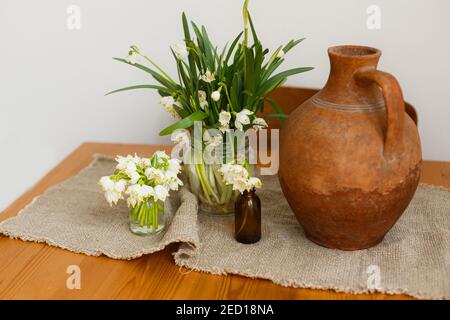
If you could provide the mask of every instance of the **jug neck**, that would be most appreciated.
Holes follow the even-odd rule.
[[[379,104],[382,100],[382,95],[378,87],[374,85],[368,86],[361,86],[356,83],[354,77],[354,73],[359,69],[365,67],[371,67],[376,68],[381,55],[381,51],[372,47],[344,45],[329,48],[328,53],[330,61],[330,74],[327,82],[325,86],[319,94],[320,99],[330,102],[351,105],[358,105],[362,103],[367,104]]]

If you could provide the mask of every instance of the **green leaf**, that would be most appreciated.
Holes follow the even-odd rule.
[[[202,32],[204,47],[204,51],[206,59],[208,69],[212,72],[216,71],[215,70],[214,65],[215,58],[214,60],[214,53],[213,55],[214,50],[213,46],[209,39],[207,32],[204,26],[202,26],[201,32]]]
[[[294,40],[296,41],[292,40],[283,48],[284,53],[286,53],[292,49],[294,47],[304,40],[306,39],[304,38],[300,38],[302,39]]]
[[[285,120],[288,116],[282,112],[281,106],[278,103],[278,102],[272,99],[268,98],[265,99],[273,109],[275,112],[276,113],[269,114],[264,116],[264,118],[278,118],[280,119],[282,124],[284,124]]]
[[[229,58],[230,58],[233,52],[235,47],[237,44],[243,33],[244,32],[240,32],[236,38],[233,41],[229,49],[225,59],[224,61],[224,65],[228,65]]]
[[[248,48],[244,47],[245,56],[244,65],[245,63],[244,74],[244,86],[245,90],[247,90],[251,92],[253,92],[254,88],[254,77],[255,79],[254,66],[255,62],[252,50]]]
[[[285,114],[282,111],[281,107],[278,103],[278,102],[272,99],[268,98],[265,99],[274,110],[275,112],[275,114]]]
[[[153,89],[166,93],[170,94],[171,92],[166,88],[161,86],[151,85],[134,85],[136,86],[132,86],[114,90],[105,94],[105,96],[108,95],[118,92],[131,90],[138,89]]]
[[[159,134],[161,136],[169,135],[173,132],[178,129],[185,129],[190,127],[193,126],[194,122],[196,121],[200,121],[206,118],[207,114],[201,111],[196,111],[187,117],[183,119],[182,119],[175,123],[162,130]]]
[[[270,115],[265,115],[264,118],[278,118],[282,120],[284,120],[288,118],[288,115],[284,114],[268,114]]]
[[[113,58],[113,59],[127,64],[142,70],[152,75],[153,78],[164,86],[174,91],[178,90],[177,89],[177,84],[173,82],[168,80],[153,70],[143,65],[136,63],[133,64],[122,58],[115,58],[117,57]]]
[[[185,14],[183,11],[182,17],[183,31],[184,29],[185,42],[188,49],[188,54],[189,68],[192,78],[197,78],[197,74],[195,66],[195,60],[194,56],[195,50],[195,45],[191,38],[189,29],[189,25]]]
[[[276,84],[279,84],[285,81],[288,77],[292,75],[309,71],[313,69],[312,67],[304,67],[300,68],[296,68],[288,70],[281,72],[270,78],[260,87],[257,94],[263,96],[269,93],[273,90],[279,85]]]
[[[253,22],[251,18],[250,13],[248,17],[249,19],[250,25],[253,38],[254,42],[255,43],[259,42],[254,26]]]
[[[277,74],[268,80],[275,78],[286,78],[292,75],[309,71],[315,69],[312,67],[303,67],[299,68],[295,68],[284,71]]]
[[[191,39],[190,34],[189,27],[185,13],[183,11],[182,16],[182,21],[184,33],[185,39],[185,41],[190,41]]]

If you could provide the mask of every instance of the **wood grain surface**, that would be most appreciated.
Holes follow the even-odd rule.
[[[169,246],[166,250],[131,261],[118,261],[103,257],[91,257],[42,244],[14,240],[0,236],[0,299],[408,299],[408,296],[375,294],[369,295],[357,295],[338,293],[326,290],[297,289],[278,286],[267,280],[251,279],[235,275],[219,276],[181,269],[174,264],[172,254],[177,248],[176,244]],[[94,154],[113,155],[135,153],[142,155],[150,155],[157,149],[170,149],[166,146],[133,145],[94,143],[85,143],[78,148],[49,173],[37,184],[18,199],[8,208],[0,214],[0,221],[15,215],[36,196],[44,192],[47,188],[76,174],[93,160]],[[422,181],[431,184],[450,187],[450,163],[425,161],[423,165]],[[70,265],[78,265],[81,270],[81,290],[68,290],[65,284],[69,275],[65,272]]]

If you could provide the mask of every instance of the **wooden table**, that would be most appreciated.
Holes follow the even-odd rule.
[[[172,245],[161,252],[153,254],[131,261],[120,261],[102,257],[90,257],[42,244],[14,240],[0,236],[0,299],[406,299],[410,297],[398,295],[394,296],[381,294],[365,295],[344,294],[326,290],[317,290],[285,288],[266,280],[251,279],[234,275],[220,276],[197,272],[188,272],[185,268],[182,273],[174,263],[171,253],[176,250],[177,245]],[[13,216],[36,196],[40,194],[49,187],[74,175],[91,162],[95,153],[110,155],[125,154],[136,152],[141,155],[150,155],[157,149],[170,149],[166,146],[133,145],[94,143],[85,143],[78,148],[49,173],[36,185],[18,199],[0,215],[0,221]],[[450,163],[429,161],[425,161],[423,165],[422,182],[450,187]],[[68,290],[66,286],[68,276],[66,272],[68,265],[78,265],[81,270],[81,289]]]

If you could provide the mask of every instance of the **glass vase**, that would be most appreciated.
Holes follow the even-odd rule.
[[[133,234],[140,235],[144,236],[158,233],[162,231],[165,226],[164,203],[160,201],[147,200],[141,203],[130,209],[130,229]]]
[[[222,165],[214,164],[185,164],[185,170],[191,192],[197,196],[199,204],[199,208],[203,213],[225,215],[234,213],[234,205],[236,198],[239,194],[238,191],[233,191],[231,185],[226,185],[223,180],[221,173],[218,171]]]
[[[249,139],[243,136],[239,143],[235,138],[226,138],[224,134],[221,141],[226,141],[215,147],[211,148],[203,143],[200,152],[192,148],[188,157],[189,162],[184,161],[184,166],[188,185],[192,193],[197,196],[200,211],[212,215],[228,215],[234,213],[236,199],[240,192],[232,189],[232,185],[226,185],[219,170],[223,163],[238,163],[245,166],[251,176],[255,176],[257,170],[255,164],[249,164],[251,159],[256,159],[253,150],[250,146]]]

